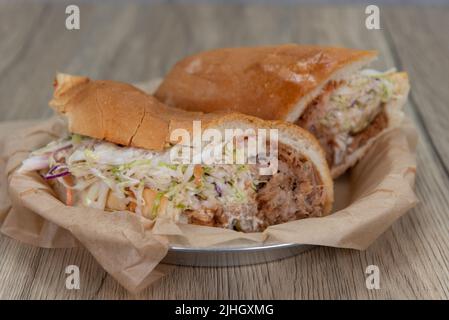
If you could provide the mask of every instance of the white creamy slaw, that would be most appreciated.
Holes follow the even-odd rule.
[[[170,149],[163,152],[157,152],[131,147],[123,147],[107,142],[74,134],[68,137],[50,143],[46,146],[33,152],[23,163],[21,171],[39,171],[44,178],[58,180],[70,191],[76,191],[80,203],[85,206],[101,209],[108,209],[108,200],[112,194],[116,206],[132,210],[146,218],[166,217],[178,221],[185,222],[182,213],[186,210],[200,210],[215,209],[220,205],[229,205],[246,203],[254,197],[257,184],[257,170],[253,170],[254,166],[248,165],[216,165],[210,166],[194,164],[173,164],[170,160]],[[149,189],[153,195],[151,204],[146,203],[144,195]],[[151,212],[145,211],[145,206],[151,206]]]
[[[394,82],[388,77],[396,72],[394,68],[385,72],[379,72],[375,70],[365,69],[348,78],[344,84],[333,91],[330,96],[329,101],[326,105],[326,116],[321,120],[321,124],[328,127],[336,134],[348,132],[353,133],[359,132],[368,126],[369,124],[381,110],[382,104],[387,102],[394,97],[395,99]]]

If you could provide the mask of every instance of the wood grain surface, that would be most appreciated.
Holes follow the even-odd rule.
[[[419,129],[418,164],[416,190],[420,203],[377,240],[369,249],[363,252],[322,247],[314,249],[298,256],[270,263],[244,267],[210,268],[177,267],[168,275],[138,295],[131,295],[104,271],[85,249],[39,249],[19,243],[0,235],[0,299],[129,299],[230,299],[234,298],[293,299],[358,299],[449,298],[449,162],[449,7],[381,7],[381,30],[366,30],[364,6],[317,6],[250,4],[121,4],[81,3],[81,28],[78,32],[65,30],[65,4],[10,2],[0,3],[0,121],[47,118],[52,112],[46,105],[51,95],[50,85],[56,70],[72,73],[125,81],[142,81],[163,75],[175,61],[188,54],[214,47],[281,43],[288,42],[328,44],[360,48],[374,48],[381,52],[375,67],[384,68],[395,66],[410,72],[412,88],[407,110]],[[71,263],[81,267],[81,290],[66,290],[64,268]],[[365,285],[365,268],[372,264],[379,266],[381,279],[379,290],[368,290]]]

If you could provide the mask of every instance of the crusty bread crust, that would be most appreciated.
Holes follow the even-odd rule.
[[[56,78],[54,95],[49,105],[67,117],[69,131],[99,139],[104,139],[121,145],[138,147],[161,151],[169,141],[169,132],[174,128],[181,127],[195,118],[207,120],[211,118],[200,113],[186,112],[176,109],[169,108],[151,96],[129,84],[112,81],[93,81],[86,77],[73,76],[59,73]]]
[[[344,48],[288,44],[275,46],[259,47],[227,48],[203,52],[183,59],[173,67],[155,93],[155,97],[167,105],[191,111],[213,112],[222,110],[239,112],[269,120],[281,120],[294,121],[299,117],[308,101],[312,100],[322,86],[333,76],[354,64],[366,64],[377,56],[376,51],[365,51]]]
[[[200,120],[202,129],[215,128],[220,130],[240,128],[244,130],[248,128],[257,129],[278,129],[279,142],[288,146],[311,161],[314,165],[324,185],[326,200],[323,214],[330,213],[333,201],[333,182],[325,158],[323,151],[315,137],[305,130],[293,124],[280,121],[266,121],[252,116],[235,113],[228,113],[222,112],[205,114],[200,112],[190,112],[165,106],[150,95],[130,85],[113,81],[97,81],[84,77],[73,76],[65,74],[58,74],[55,81],[55,92],[50,104],[55,110],[67,117],[70,132],[110,141],[117,144],[142,148],[158,151],[165,149],[170,141],[170,134],[174,129],[183,128],[191,132],[194,120]]]

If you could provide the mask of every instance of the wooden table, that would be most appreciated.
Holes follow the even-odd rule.
[[[176,267],[170,274],[137,296],[128,293],[100,267],[85,249],[38,249],[0,235],[0,298],[13,299],[93,298],[198,299],[261,298],[265,299],[348,298],[426,298],[449,299],[449,39],[449,7],[381,7],[381,30],[366,30],[364,6],[306,6],[294,5],[154,4],[81,4],[81,28],[78,32],[65,30],[65,4],[0,3],[0,120],[47,118],[52,112],[46,107],[52,91],[50,85],[56,70],[72,73],[125,81],[142,81],[163,75],[175,61],[188,54],[204,49],[216,47],[290,42],[328,44],[360,48],[375,48],[380,51],[379,68],[397,67],[408,71],[411,77],[412,91],[407,108],[420,133],[416,190],[420,203],[364,252],[330,248],[317,248],[295,257],[271,263],[243,267],[211,268]],[[65,266],[77,264],[81,271],[81,290],[65,289]],[[381,290],[367,290],[365,283],[365,268],[371,264],[379,265]]]

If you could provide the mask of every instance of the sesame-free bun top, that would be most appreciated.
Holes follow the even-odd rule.
[[[164,150],[170,141],[170,133],[174,130],[180,128],[192,131],[193,120],[201,120],[201,129],[213,128],[224,132],[225,129],[278,129],[278,142],[287,146],[294,152],[303,156],[312,162],[323,184],[326,196],[323,214],[330,213],[333,200],[333,184],[329,169],[326,162],[324,153],[317,140],[307,131],[293,124],[280,121],[268,121],[238,113],[211,113],[191,112],[169,107],[159,102],[155,98],[131,85],[119,82],[104,80],[92,80],[86,77],[75,76],[59,73],[55,80],[55,89],[53,98],[50,102],[50,106],[67,118],[70,132],[108,141],[121,145],[141,148],[158,151]]]
[[[155,93],[155,97],[167,105],[187,110],[208,112],[221,111],[236,111],[266,119],[273,119],[284,120],[293,122],[298,119],[309,102],[320,92],[322,88],[329,80],[341,78],[369,63],[377,56],[377,52],[336,47],[313,46],[307,45],[288,44],[275,46],[255,47],[225,48],[202,52],[188,57],[180,61],[173,67]]]
[[[138,147],[153,150],[163,150],[169,141],[169,133],[176,128],[189,128],[193,120],[201,120],[206,124],[217,117],[196,112],[189,112],[168,107],[143,91],[129,84],[107,80],[92,80],[87,77],[74,76],[58,72],[54,84],[55,88],[53,98],[48,104],[60,114],[64,114],[68,121],[68,128],[70,132],[88,136],[93,138],[106,140],[120,145]]]

